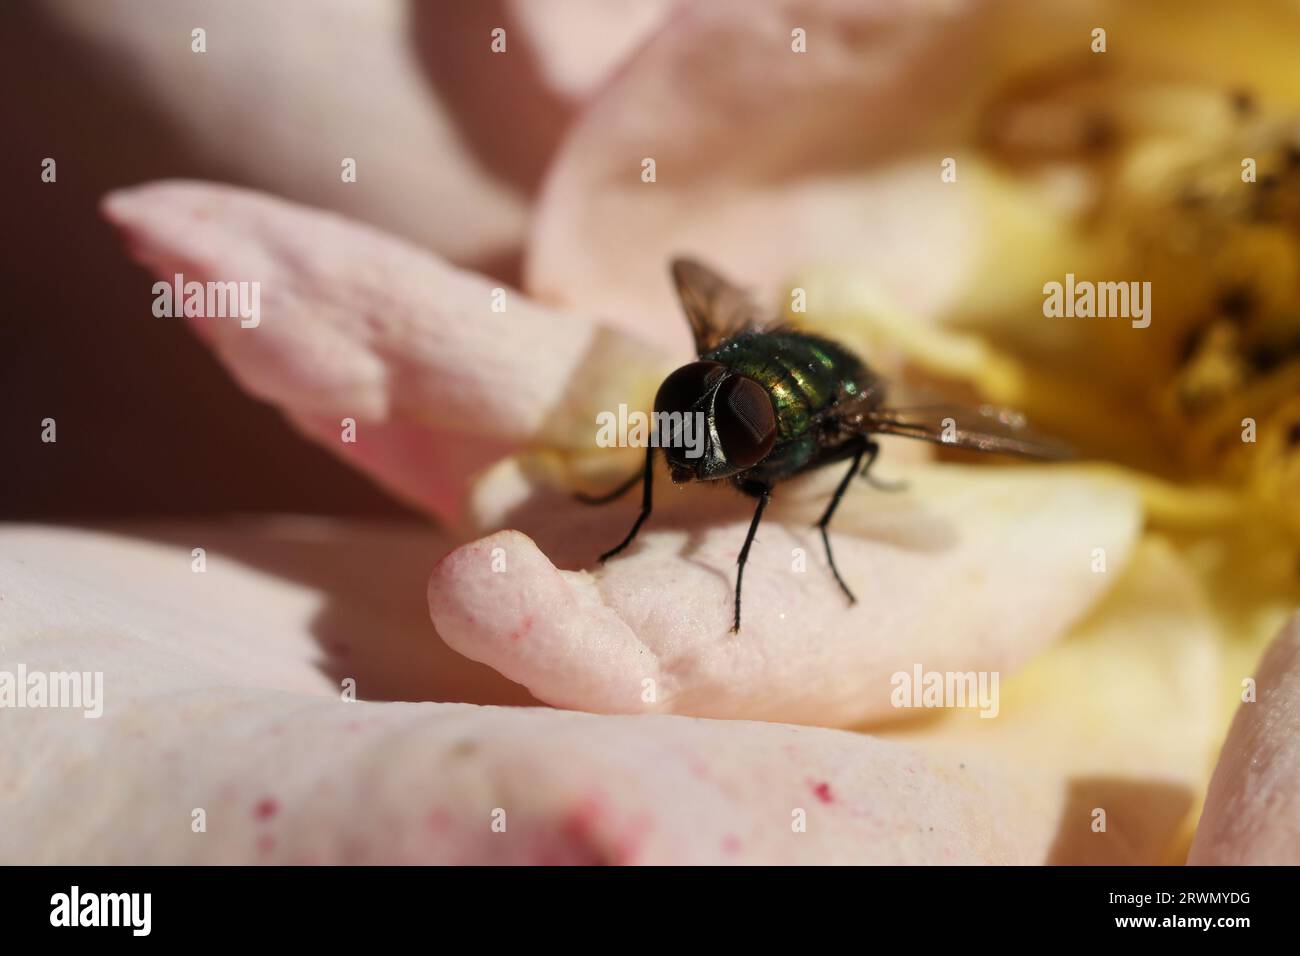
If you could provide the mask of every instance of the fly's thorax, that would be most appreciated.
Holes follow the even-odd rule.
[[[705,357],[717,361],[759,383],[769,395],[777,417],[778,442],[784,443],[804,435],[812,426],[816,415],[834,404],[845,391],[851,393],[870,377],[864,364],[844,347],[820,337],[792,331],[747,334],[727,343]]]

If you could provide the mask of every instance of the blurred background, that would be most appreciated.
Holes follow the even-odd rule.
[[[2,151],[5,225],[0,271],[0,517],[14,519],[203,515],[230,512],[286,512],[392,515],[406,510],[353,471],[295,433],[274,410],[247,396],[181,323],[152,316],[151,276],[131,262],[96,207],[102,195],[115,188],[166,178],[200,178],[257,188],[373,223],[516,286],[528,206],[555,143],[583,95],[659,18],[667,3],[551,3],[544,21],[520,5],[493,0],[265,2],[9,0],[0,6],[0,76],[6,147]],[[604,39],[582,55],[542,63],[522,41],[490,70],[479,70],[491,28],[501,24],[513,40],[541,30],[563,31],[576,15]],[[361,155],[361,176],[346,188],[339,180],[339,157]],[[57,182],[41,182],[41,163],[46,156],[57,160]],[[205,28],[207,53],[191,52],[191,29]],[[57,421],[57,443],[39,441],[44,418]]]

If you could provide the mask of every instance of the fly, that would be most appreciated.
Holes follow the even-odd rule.
[[[656,419],[681,421],[698,414],[705,423],[703,449],[672,441],[647,446],[644,468],[607,495],[582,500],[596,505],[615,500],[641,480],[643,491],[640,513],[623,541],[600,556],[602,562],[627,549],[651,513],[655,449],[661,444],[673,483],[726,480],[757,503],[738,557],[732,632],[740,629],[743,571],[760,522],[776,485],[811,470],[846,461],[851,463],[817,523],[830,569],[851,605],[857,601],[835,565],[829,534],[830,521],[855,474],[867,478],[880,450],[874,434],[900,435],[955,447],[1041,459],[1067,458],[1065,448],[1029,435],[1019,414],[997,407],[930,406],[911,409],[887,406],[883,381],[849,349],[829,339],[793,329],[762,314],[743,291],[695,260],[680,258],[672,261],[671,270],[680,301],[692,328],[698,360],[673,371],[660,386],[655,399]]]

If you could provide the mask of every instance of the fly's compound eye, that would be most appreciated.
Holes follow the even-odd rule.
[[[776,441],[777,427],[774,407],[767,392],[755,380],[739,375],[726,379],[719,388],[715,406],[715,421],[721,447],[727,461],[732,467],[743,470],[757,464],[770,452]]]
[[[669,461],[684,461],[688,435],[698,434],[702,439],[705,429],[703,418],[707,410],[703,401],[726,373],[726,369],[720,362],[700,361],[683,366],[671,373],[660,386],[655,401],[657,425],[661,414],[669,417],[661,421],[667,432],[659,437]],[[687,418],[696,415],[700,416],[698,420],[688,423]]]
[[[661,384],[655,399],[655,411],[666,413],[687,413],[698,410],[696,406],[725,372],[725,367],[717,362],[701,361],[685,365],[672,372]]]

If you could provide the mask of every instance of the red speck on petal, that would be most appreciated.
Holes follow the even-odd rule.
[[[833,803],[834,800],[829,783],[825,782],[821,782],[812,787],[813,792],[821,802],[828,804]]]
[[[630,865],[640,856],[646,838],[653,829],[655,821],[647,814],[641,814],[632,820],[615,843],[610,861],[616,865]]]
[[[579,800],[559,820],[557,844],[545,848],[546,857],[552,861],[547,865],[556,865],[556,861],[584,865],[609,865],[614,862],[612,853],[606,842],[598,837],[597,825],[604,815],[601,799],[593,794]]]
[[[741,841],[733,834],[727,834],[722,841],[722,850],[725,855],[735,855],[739,853],[741,849]]]
[[[260,854],[268,854],[275,849],[276,843],[275,837],[271,834],[263,833],[257,838],[257,848]]]
[[[255,819],[262,821],[268,820],[274,816],[279,810],[279,805],[273,798],[267,797],[258,802],[254,808],[253,814]]]
[[[594,829],[596,822],[601,817],[601,802],[596,796],[591,795],[577,802],[563,818],[561,826],[564,833],[576,839],[584,838],[591,834]]]

